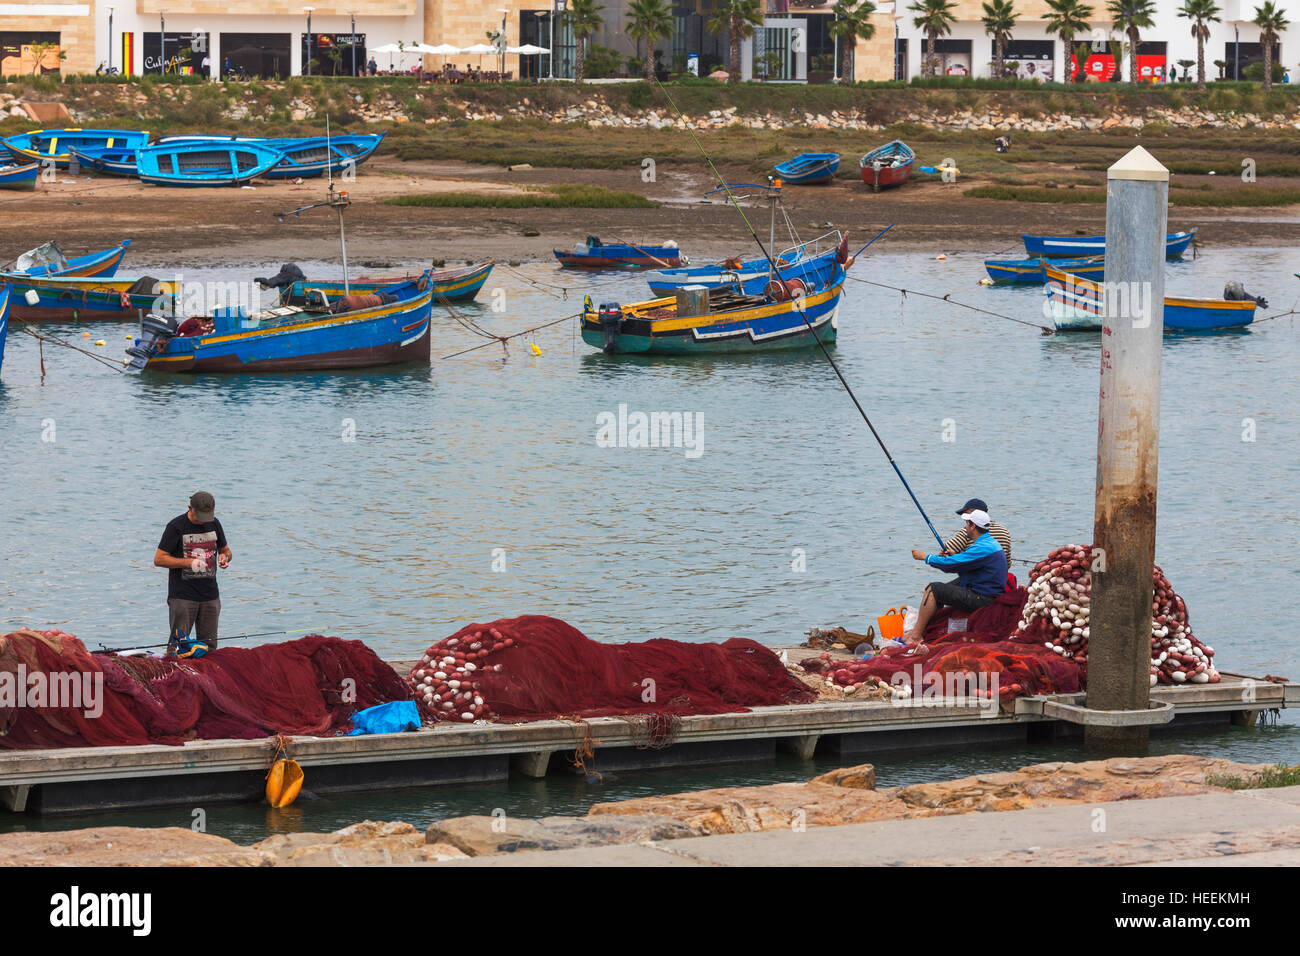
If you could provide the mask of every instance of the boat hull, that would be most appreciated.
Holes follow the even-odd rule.
[[[998,284],[1041,284],[1046,281],[1043,265],[1039,258],[1018,260],[986,260],[984,264],[989,277]],[[1054,265],[1062,271],[1075,275],[1099,281],[1104,278],[1104,257],[1089,257],[1084,259],[1072,260],[1055,260]]]
[[[21,165],[16,165],[5,168],[0,168],[0,188],[7,189],[34,189],[39,171],[39,163],[32,162]]]
[[[915,155],[911,149],[899,139],[865,154],[860,161],[860,171],[863,182],[872,186],[873,191],[900,186],[909,179],[915,162]]]
[[[675,271],[661,270],[654,272],[647,283],[655,295],[670,295],[687,285],[702,285],[712,290],[733,285],[733,276],[738,277],[743,291],[750,295],[762,293],[770,279],[769,264],[763,260],[751,260],[741,264],[741,269],[727,270],[722,266],[697,267]],[[835,249],[819,255],[805,258],[791,264],[779,266],[780,276],[785,279],[798,278],[811,285],[823,286],[830,280],[835,264]]]
[[[433,285],[433,301],[435,305],[443,301],[466,301],[474,299],[486,281],[495,265],[494,260],[461,268],[437,271],[430,274]],[[309,280],[293,284],[287,301],[301,301],[305,289],[319,290],[332,300],[344,295],[345,291],[341,281],[322,281]],[[349,288],[353,293],[381,291],[401,283],[413,281],[414,276],[370,278],[363,277],[350,283]]]
[[[665,255],[631,252],[614,256],[608,255],[586,255],[554,250],[554,254],[560,265],[565,268],[596,270],[622,270],[676,268],[684,264],[679,253],[674,251],[671,255]]]
[[[2,370],[8,329],[9,313],[9,305],[11,297],[11,288],[6,285],[0,285],[0,370]]]
[[[340,173],[347,167],[355,168],[368,159],[376,150],[386,134],[331,137],[306,138],[299,140],[269,140],[267,145],[284,150],[285,160],[267,172],[267,179],[309,178],[321,176],[328,170],[334,173]]]
[[[831,181],[838,169],[840,158],[838,154],[802,154],[794,159],[774,166],[774,171],[786,184],[799,185],[824,184]]]
[[[30,323],[78,321],[118,321],[135,320],[149,311],[170,311],[173,303],[173,283],[161,283],[158,293],[134,293],[129,290],[139,279],[93,279],[85,280],[63,277],[31,277],[9,274],[0,278],[11,286],[14,293],[9,310],[13,319]],[[34,306],[27,302],[28,291],[35,292],[39,302]]]
[[[1069,258],[1080,258],[1105,254],[1105,236],[1075,237],[1056,237],[1025,234],[1022,236],[1028,256],[1054,259]],[[1194,238],[1196,229],[1187,231],[1167,234],[1166,253],[1168,258],[1179,258],[1186,250]]]
[[[283,162],[283,154],[277,150],[256,143],[242,142],[188,142],[157,145],[140,149],[137,155],[138,174],[141,182],[152,185],[180,187],[241,186],[265,174]]]
[[[1098,332],[1102,330],[1104,305],[1102,284],[1045,266],[1049,311],[1058,331],[1079,331]],[[1256,302],[1177,297],[1166,297],[1163,301],[1163,332],[1205,332],[1238,329],[1253,323]]]
[[[57,130],[40,130],[8,138],[3,142],[12,155],[27,161],[42,162],[52,162],[57,169],[68,169],[74,157],[71,149],[76,146],[95,147],[116,147],[139,148],[148,143],[148,131],[61,129]]]

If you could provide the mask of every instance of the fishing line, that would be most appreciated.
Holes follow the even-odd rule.
[[[301,628],[303,629],[283,630],[264,632],[248,633],[227,637],[219,637],[219,642],[224,642],[276,635],[300,633],[320,633],[316,628]],[[121,648],[108,648],[101,642],[99,648],[95,653],[120,653],[125,651],[164,648],[170,646],[170,641],[160,644],[143,645]],[[331,630],[343,630],[374,626],[377,622],[372,622],[365,624],[345,625]]]
[[[563,286],[555,285],[530,278],[511,266],[505,263],[497,263],[498,267],[506,269],[522,281],[536,287],[544,292],[544,293],[566,301],[568,294],[568,288]],[[559,289],[561,294],[557,296],[554,292],[548,292],[547,289]]]
[[[81,348],[71,343],[52,336],[43,335],[34,331],[26,325],[21,325],[20,330],[36,338],[42,342],[46,342],[79,352],[120,372],[125,372],[125,367],[122,363],[113,361],[104,356]]]
[[[487,342],[441,357],[444,360],[466,354],[499,342],[504,346],[509,340],[551,327],[560,323],[581,317],[583,313],[578,313],[554,320],[538,326],[527,329],[505,336],[492,336],[492,341]]]
[[[869,418],[860,402],[802,308],[794,303],[793,308],[800,315],[826,360],[833,370],[913,501],[942,549],[943,541]],[[718,171],[697,137],[693,126],[684,122],[686,128],[699,151],[729,197],[773,272],[780,279],[781,273],[732,193],[730,188]],[[663,93],[671,106],[684,121],[684,115],[661,82],[656,78],[655,83]],[[868,243],[864,250],[892,228],[892,223]]]
[[[845,276],[850,280],[900,292],[905,296],[910,295],[915,295],[934,299],[965,308],[991,316],[1004,319],[1037,328],[1047,334],[1055,334],[1055,329],[1026,320],[994,312],[948,298],[954,293],[949,293],[942,296],[906,289],[851,276]]]

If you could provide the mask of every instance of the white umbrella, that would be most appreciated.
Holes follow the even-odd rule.
[[[461,48],[448,44],[440,44],[429,48],[426,52],[436,55],[455,55],[464,52]]]
[[[476,44],[471,46],[463,48],[458,51],[461,53],[475,55],[484,55],[499,52],[496,47],[485,44]]]
[[[535,55],[546,54],[550,52],[549,49],[544,48],[531,44],[527,44],[519,47],[507,47],[506,54]]]

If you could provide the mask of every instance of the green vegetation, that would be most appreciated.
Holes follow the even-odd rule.
[[[938,61],[935,52],[935,45],[939,37],[949,35],[956,20],[956,0],[915,0],[907,9],[915,13],[913,25],[924,32],[926,37],[925,56],[922,73],[929,77],[935,77]]]
[[[654,46],[658,40],[672,35],[674,24],[671,6],[663,0],[631,0],[627,11],[628,20],[625,28],[628,36],[640,44],[645,43],[644,65],[644,77],[652,84],[655,78],[654,65]]]
[[[993,38],[994,56],[992,75],[1000,78],[1005,74],[1003,49],[1012,39],[1011,32],[1014,28],[1018,19],[1012,0],[986,0],[983,4],[983,14],[981,21],[987,35]]]
[[[1265,187],[1254,185],[1244,185],[1233,188],[1172,192],[1169,200],[1170,206],[1207,207],[1237,207],[1276,206],[1300,204],[1300,188],[1286,187]],[[1072,186],[1067,190],[1048,187],[1012,187],[1000,185],[986,185],[965,190],[964,195],[975,198],[1022,202],[1069,204],[1102,203],[1106,201],[1105,189],[1076,189]]]
[[[387,204],[403,206],[477,208],[594,208],[610,209],[658,208],[658,204],[636,193],[612,190],[598,186],[557,185],[528,190],[522,194],[504,194],[498,195],[458,192],[406,195],[385,200]]]
[[[1246,777],[1227,774],[1207,774],[1205,779],[1207,784],[1233,790],[1286,787],[1300,784],[1300,765],[1290,766],[1279,762],[1275,767],[1268,768]]]
[[[1183,7],[1177,11],[1178,16],[1192,21],[1192,34],[1197,42],[1197,82],[1199,91],[1204,92],[1206,88],[1204,45],[1210,34],[1208,23],[1220,22],[1221,8],[1212,0],[1184,0]],[[1186,70],[1187,64],[1183,61],[1179,61]]]
[[[1065,51],[1073,50],[1073,37],[1087,35],[1093,10],[1091,5],[1075,0],[1046,0],[1049,11],[1044,21],[1046,32],[1061,37]],[[1063,63],[1063,78],[1066,83],[1075,83],[1068,56]],[[1087,49],[1084,45],[1082,54],[1076,54],[1081,77]]]
[[[587,39],[598,30],[603,22],[600,12],[604,7],[596,4],[595,0],[571,0],[567,9],[562,15],[563,20],[571,29],[576,41],[575,72],[575,82],[580,86],[585,78],[585,48]]]
[[[1255,8],[1255,16],[1252,22],[1260,28],[1260,43],[1263,49],[1263,61],[1261,74],[1265,91],[1271,89],[1273,81],[1272,67],[1273,63],[1273,48],[1277,43],[1279,34],[1285,31],[1290,24],[1282,10],[1277,9],[1273,0],[1266,0]]]
[[[721,0],[716,14],[707,24],[709,31],[715,35],[728,34],[729,41],[728,84],[739,84],[741,70],[740,63],[740,50],[742,40],[753,35],[755,29],[763,24],[764,18],[764,7],[761,0]]]
[[[831,36],[837,38],[842,52],[842,66],[840,74],[843,82],[852,82],[852,54],[858,39],[869,40],[875,37],[876,28],[870,17],[877,10],[872,0],[837,0],[833,7],[835,18],[829,28]]]

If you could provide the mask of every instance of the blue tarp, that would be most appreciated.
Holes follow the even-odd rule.
[[[374,706],[358,712],[353,717],[354,727],[347,736],[369,734],[396,733],[408,730],[417,730],[422,726],[416,702],[407,700],[391,702]]]

